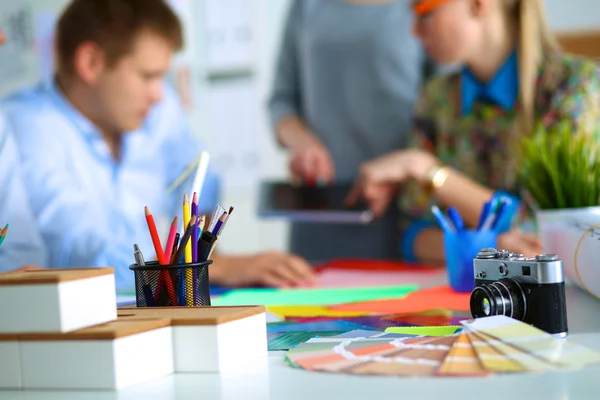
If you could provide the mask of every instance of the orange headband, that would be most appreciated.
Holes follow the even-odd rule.
[[[428,13],[443,5],[452,0],[423,0],[413,5],[413,9],[414,13],[420,16]]]

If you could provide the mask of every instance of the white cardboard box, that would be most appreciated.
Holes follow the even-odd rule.
[[[267,345],[265,307],[261,306],[242,306],[238,307],[176,307],[124,308],[119,310],[119,318],[138,318],[151,317],[170,318],[173,331],[173,341],[175,372],[221,372],[239,367],[261,358],[267,358]]]
[[[55,269],[9,273],[0,275],[0,333],[68,332],[116,320],[116,295],[113,268],[86,268],[82,269],[57,270]]]
[[[167,319],[120,320],[99,326],[65,334],[39,334],[19,335],[22,370],[22,386],[26,389],[119,389],[172,374],[173,372],[172,330]]]
[[[18,337],[15,335],[0,335],[0,389],[18,389],[22,387],[21,372],[21,361]]]

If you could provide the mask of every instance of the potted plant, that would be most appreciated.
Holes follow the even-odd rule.
[[[600,298],[600,268],[597,264],[600,259],[600,144],[598,132],[575,132],[572,123],[564,121],[547,130],[541,124],[535,129],[532,135],[523,139],[520,152],[521,160],[520,181],[529,195],[534,200],[535,217],[544,252],[557,254],[563,261],[564,270],[567,278],[579,285],[596,297]]]

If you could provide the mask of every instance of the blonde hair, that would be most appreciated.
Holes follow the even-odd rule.
[[[559,50],[559,46],[555,37],[550,30],[544,9],[543,0],[504,0],[509,9],[510,14],[516,18],[518,34],[517,52],[518,56],[519,80],[520,84],[519,91],[519,98],[521,106],[521,128],[527,133],[533,128],[537,77],[539,68],[547,56]]]

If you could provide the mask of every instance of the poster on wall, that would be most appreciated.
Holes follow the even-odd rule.
[[[9,6],[5,4],[0,6],[0,24],[5,34],[7,41],[4,46],[0,47],[0,92],[3,92],[13,88],[9,87],[9,84],[21,82],[27,79],[32,66],[33,52],[33,40],[34,32],[32,15],[32,11],[28,4],[22,4]]]

